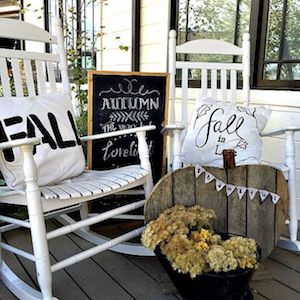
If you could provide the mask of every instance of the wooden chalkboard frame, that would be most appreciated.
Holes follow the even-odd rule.
[[[164,124],[166,124],[168,119],[169,101],[169,84],[170,78],[169,73],[159,72],[135,72],[113,71],[107,71],[90,70],[88,73],[88,135],[93,135],[93,98],[94,100],[93,93],[94,88],[93,86],[94,82],[93,80],[93,76],[98,74],[101,75],[106,75],[125,76],[123,77],[130,76],[153,77],[165,77],[165,91],[164,102],[165,100],[164,107]],[[166,138],[167,137],[163,136],[163,147],[162,152],[163,156],[161,169],[162,168],[161,176],[165,175],[166,169]],[[92,157],[93,145],[91,140],[87,144],[88,169],[93,169],[93,161]]]

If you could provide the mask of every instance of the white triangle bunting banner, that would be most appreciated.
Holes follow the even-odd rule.
[[[238,198],[241,199],[244,195],[247,189],[246,187],[238,186],[237,185],[237,190]]]
[[[218,179],[216,179],[216,189],[219,193],[221,191],[226,184],[222,181]]]
[[[210,182],[214,179],[215,179],[215,176],[210,173],[206,171],[205,172],[205,176],[204,183],[206,184]]]
[[[248,194],[251,200],[253,200],[255,196],[258,191],[258,189],[253,188],[249,188],[248,186],[247,190],[248,188]]]
[[[196,165],[195,168],[195,174],[196,178],[200,176],[204,171],[205,173],[205,170],[202,166],[198,165]]]
[[[259,194],[260,196],[261,202],[263,202],[269,194],[269,192],[265,190],[259,190]]]
[[[196,164],[195,167],[195,177],[197,178],[202,174],[204,173],[204,183],[207,184],[215,180],[215,188],[217,192],[220,192],[225,186],[226,188],[226,195],[229,196],[236,190],[239,199],[242,199],[246,192],[248,191],[249,198],[252,200],[254,199],[257,193],[258,193],[262,203],[270,194],[273,204],[275,204],[279,201],[280,197],[278,194],[272,193],[266,190],[260,190],[255,188],[240,186],[236,186],[231,184],[227,184],[210,173],[204,168],[200,165]]]
[[[230,184],[226,184],[226,195],[229,196],[231,195],[234,190],[235,190],[236,186]]]
[[[280,198],[280,196],[279,195],[274,193],[270,193],[272,200],[273,203],[276,204]]]

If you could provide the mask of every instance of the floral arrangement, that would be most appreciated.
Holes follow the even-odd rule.
[[[215,271],[213,272],[226,272],[240,268],[256,268],[258,265],[256,257],[256,252],[257,248],[255,240],[239,236],[233,236],[228,239],[223,241],[220,235],[213,233],[213,222],[216,217],[215,212],[211,209],[207,209],[198,205],[191,207],[186,207],[177,205],[164,211],[157,219],[150,222],[147,226],[142,235],[142,243],[147,247],[153,250],[159,245],[162,255],[163,253],[171,264],[173,269],[181,273],[189,273],[192,279],[203,272]]]

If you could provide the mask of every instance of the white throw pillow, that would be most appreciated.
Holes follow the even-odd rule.
[[[59,93],[30,97],[20,97],[0,98],[0,142],[4,142],[27,137],[40,137],[42,140],[41,144],[37,145],[34,150],[34,159],[37,166],[38,178],[38,183],[40,186],[53,184],[72,177],[77,176],[83,172],[85,168],[85,160],[80,141],[76,131],[76,127],[74,122],[72,105],[70,100],[66,94]],[[0,151],[0,168],[7,185],[11,188],[15,189],[24,187],[23,162],[22,155],[19,148],[16,148]]]
[[[232,149],[236,151],[235,161],[237,165],[260,163],[262,152],[262,144],[260,134],[264,128],[271,113],[269,109],[264,107],[251,108],[247,107],[238,107],[234,105],[223,103],[217,103],[211,98],[206,98],[205,101],[199,101],[196,106],[186,137],[183,144],[182,155],[182,159],[184,163],[197,164],[219,167],[223,167],[223,158],[222,151],[225,149]]]

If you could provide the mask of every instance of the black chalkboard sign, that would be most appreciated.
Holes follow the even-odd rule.
[[[161,176],[164,171],[165,153],[165,143],[164,138],[160,131],[167,117],[167,107],[169,76],[165,73],[117,72],[93,71],[89,71],[89,104],[88,115],[89,123],[88,130],[89,134],[96,134],[148,125],[156,125],[156,130],[147,133],[147,141],[149,145],[151,164],[153,167],[153,178],[156,182]],[[88,146],[89,165],[90,169],[99,170],[131,164],[138,163],[137,140],[134,134],[123,137],[116,137],[90,142]]]

